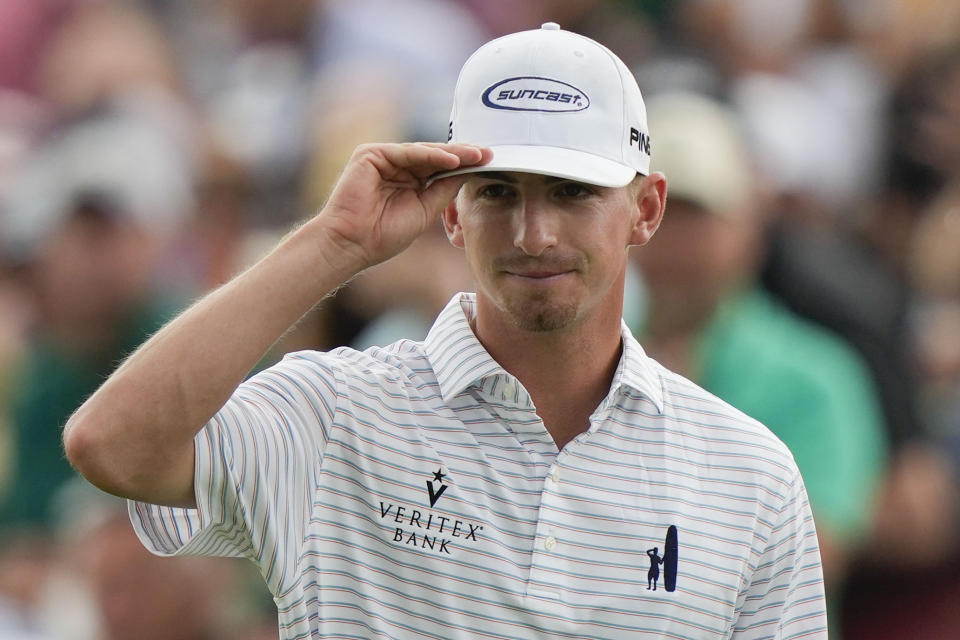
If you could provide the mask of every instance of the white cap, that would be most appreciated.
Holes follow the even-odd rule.
[[[736,113],[720,103],[702,95],[684,92],[655,95],[649,102],[649,118],[651,126],[656,128],[658,139],[658,152],[651,168],[666,174],[669,187],[669,198],[688,200],[715,214],[722,215],[736,215],[742,213],[749,204],[751,197],[751,162]]]
[[[486,171],[520,171],[560,177],[603,186],[617,187],[626,185],[639,173],[649,173],[650,141],[643,101],[636,80],[624,63],[606,47],[584,36],[561,30],[556,23],[545,23],[542,28],[507,35],[484,44],[465,62],[456,85],[448,141],[490,147],[494,157],[489,164],[446,172],[435,177]]]
[[[162,236],[175,232],[188,216],[193,207],[193,181],[192,166],[187,152],[167,130],[159,127],[154,122],[132,113],[110,113],[76,123],[54,138],[22,167],[15,186],[0,205],[0,254],[11,260],[26,260],[35,255],[52,232],[59,228],[77,197],[92,194],[103,197],[130,221],[145,231]]]

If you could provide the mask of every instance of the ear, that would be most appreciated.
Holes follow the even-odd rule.
[[[634,223],[629,242],[630,246],[643,246],[651,239],[661,223],[666,206],[667,190],[667,183],[665,175],[659,172],[653,172],[641,180],[634,196],[638,215]]]
[[[441,215],[444,229],[449,240],[452,245],[458,248],[464,248],[463,235],[462,228],[459,219],[459,212],[457,204],[457,198],[455,197],[446,206]]]

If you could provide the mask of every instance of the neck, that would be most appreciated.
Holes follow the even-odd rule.
[[[620,327],[622,307],[578,321],[560,330],[539,332],[523,330],[494,308],[489,300],[478,295],[477,314],[472,326],[479,340],[494,359],[521,382],[530,394],[538,413],[559,448],[589,427],[589,417],[607,394],[622,353]]]

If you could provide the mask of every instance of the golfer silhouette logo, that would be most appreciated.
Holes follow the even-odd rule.
[[[648,582],[647,590],[656,591],[661,570],[659,566],[664,565],[664,587],[666,591],[671,592],[675,591],[676,587],[678,552],[678,543],[677,528],[674,524],[668,528],[664,546],[664,556],[660,556],[658,547],[649,548],[646,553],[650,559],[650,567],[647,574]]]
[[[648,549],[646,552],[650,559],[650,566],[647,577],[648,579],[648,585],[647,590],[657,590],[657,584],[660,574],[660,566],[663,562],[663,559],[659,556],[657,547],[653,547],[652,549]]]

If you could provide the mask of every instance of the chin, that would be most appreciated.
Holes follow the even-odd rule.
[[[517,327],[526,331],[539,333],[556,331],[567,328],[575,322],[578,316],[578,308],[576,304],[571,302],[555,302],[539,300],[529,300],[522,302],[519,308],[509,310],[509,315]]]

